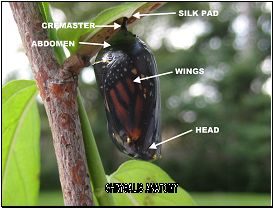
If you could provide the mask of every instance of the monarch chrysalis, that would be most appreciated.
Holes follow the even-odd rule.
[[[97,83],[104,102],[108,123],[108,133],[119,150],[127,155],[136,159],[148,161],[160,157],[161,145],[156,149],[148,149],[152,144],[161,142],[161,104],[159,78],[154,78],[143,80],[139,83],[132,82],[138,77],[142,78],[158,74],[156,62],[152,53],[145,43],[136,36],[127,31],[127,18],[124,18],[122,26],[119,32],[108,42],[111,46],[101,50],[97,56],[94,66]]]

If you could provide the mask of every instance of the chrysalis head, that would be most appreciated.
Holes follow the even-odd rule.
[[[158,149],[148,149],[152,144],[161,142],[161,104],[159,84],[159,79],[155,78],[143,80],[139,84],[132,81],[138,77],[142,78],[158,74],[156,62],[152,53],[145,43],[127,30],[127,18],[124,18],[122,26],[119,32],[108,42],[111,46],[101,50],[96,59],[94,66],[98,87],[103,98],[108,122],[108,131],[111,138],[119,150],[129,156],[136,159],[148,161],[160,158],[161,146],[158,146]]]

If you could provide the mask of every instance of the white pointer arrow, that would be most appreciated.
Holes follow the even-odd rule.
[[[114,30],[122,26],[114,22],[114,25],[95,25],[95,27],[114,27]]]
[[[165,75],[173,73],[173,71],[169,71],[171,72],[168,72],[156,75],[148,77],[142,78],[140,78],[139,76],[132,82],[141,83],[141,80],[144,80],[156,77]]]
[[[188,131],[178,135],[169,139],[164,141],[157,144],[153,143],[149,148],[150,149],[157,149],[156,145],[157,146],[160,145],[174,139],[186,134],[192,132],[193,130],[192,129]]]
[[[140,19],[140,16],[144,16],[159,15],[163,15],[176,14],[176,12],[164,13],[159,13],[145,14],[140,14],[138,11],[137,13],[133,15],[135,17],[139,19]]]
[[[111,46],[111,45],[104,41],[104,43],[103,44],[99,43],[95,43],[83,42],[79,42],[79,44],[83,44],[92,45],[100,45],[104,47],[102,48],[105,48]]]

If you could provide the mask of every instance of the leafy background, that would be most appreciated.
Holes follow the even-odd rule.
[[[192,133],[167,143],[163,145],[162,154],[163,158],[154,162],[169,174],[171,178],[187,191],[253,192],[270,192],[271,188],[271,106],[271,91],[266,90],[267,83],[271,83],[271,12],[266,2],[215,2],[211,3],[185,2],[170,2],[155,12],[171,12],[181,10],[201,10],[215,9],[219,11],[219,17],[181,17],[177,15],[145,17],[129,29],[147,43],[153,52],[157,61],[159,73],[172,71],[176,68],[193,67],[202,68],[206,71],[204,75],[169,75],[160,77],[162,101],[162,135],[164,140],[198,126],[220,126],[220,134],[198,134]],[[106,130],[106,118],[102,101],[92,74],[92,68],[86,68],[80,78],[80,88],[107,175],[111,175],[124,161],[131,160],[119,152],[111,141]],[[51,134],[43,104],[39,102],[39,111],[41,118],[41,190],[60,190],[60,185]],[[102,10],[121,3],[113,2],[53,2],[51,5],[56,18],[61,21],[74,22],[86,21],[94,17]],[[11,72],[2,83],[19,78],[17,72]],[[89,75],[89,81],[83,78]]]
[[[40,124],[36,97],[37,99],[38,91],[35,80],[15,80],[10,82],[2,88],[3,95],[2,99],[3,120],[2,129],[2,197],[4,206],[13,205],[17,206],[22,205],[35,205],[39,191],[40,179],[39,181],[40,169],[39,139],[40,133]]]

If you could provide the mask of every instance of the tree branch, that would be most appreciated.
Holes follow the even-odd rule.
[[[60,67],[57,60],[54,50],[50,47],[30,47],[33,41],[41,41],[50,40],[47,31],[41,27],[43,20],[37,2],[11,2],[10,5],[21,36],[24,48],[29,59],[33,74],[45,106],[53,137],[53,141],[58,164],[60,178],[64,199],[64,203],[69,206],[94,205],[90,183],[90,180],[86,163],[86,158],[78,112],[77,96],[78,74],[85,64],[79,60],[78,69],[68,66]]]

